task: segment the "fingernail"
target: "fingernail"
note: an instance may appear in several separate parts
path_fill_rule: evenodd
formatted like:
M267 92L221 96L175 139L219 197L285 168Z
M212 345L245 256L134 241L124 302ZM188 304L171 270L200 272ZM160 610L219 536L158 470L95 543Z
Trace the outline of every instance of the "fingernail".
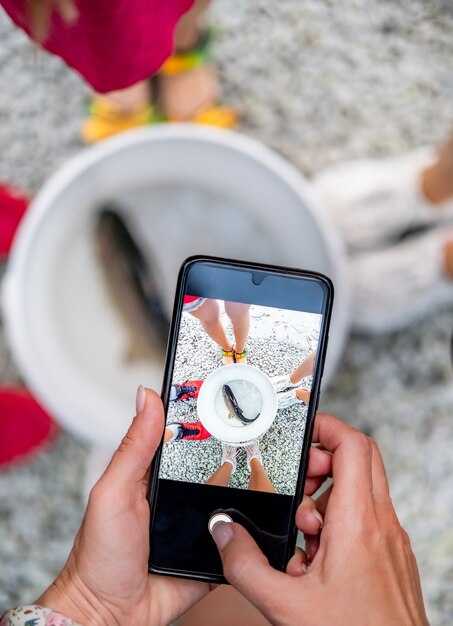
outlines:
M146 398L146 392L143 386L141 385L140 385L137 390L136 401L136 414L140 413L144 409Z
M323 526L323 518L319 511L315 509L313 509L312 512L313 515L318 521L321 529Z
M217 547L220 551L224 549L229 543L233 537L233 529L230 522L221 521L214 525L212 532L212 536Z

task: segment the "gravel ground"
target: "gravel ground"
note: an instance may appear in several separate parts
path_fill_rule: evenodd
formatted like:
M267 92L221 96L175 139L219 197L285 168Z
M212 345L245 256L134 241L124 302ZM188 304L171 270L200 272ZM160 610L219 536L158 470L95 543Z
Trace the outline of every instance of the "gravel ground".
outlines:
M279 150L309 175L338 160L398 153L442 138L452 123L453 79L453 10L450 0L349 0L340 4L327 0L257 0L252 3L219 0L214 3L214 19L220 30L215 51L221 70L226 100L239 107L242 130ZM320 405L373 434L381 448L388 470L393 500L403 525L409 532L419 564L430 621L435 626L450 626L453 616L453 530L453 497L450 478L453 473L453 386L449 350L453 318L451 308L433 313L430 318L403 332L375 338L354 335L350 340L340 369ZM25 465L0 475L0 609L35 598L63 564L83 510L82 471L88 451L69 435L63 434L52 448ZM35 51L23 35L0 14L0 179L12 181L33 192L61 163L81 148L78 133L87 88L59 60ZM5 383L20 380L0 335L0 377Z
M263 459L263 465L276 491L285 494L294 494L307 410L299 403L285 409L279 410L270 429L260 440L260 449ZM222 452L219 440L212 438L202 441L177 441L166 444L162 458L160 477L176 480L203 483L220 467ZM218 347L203 331L198 321L185 314L181 325L173 381L179 383L187 380L204 379L222 364ZM289 337L278 340L273 332L270 337L257 337L253 331L261 316L262 307L251 307L250 314L252 320L251 331L247 340L248 364L255 366L270 377L290 373L304 360L308 353L301 345L294 344ZM167 423L178 421L195 422L199 420L195 400L171 403ZM249 477L245 454L238 454L237 467L230 480L229 487L247 488ZM318 330L308 325L301 328L305 346L307 337L314 350L317 342ZM227 334L232 339L231 325L223 318ZM272 320L280 316L272 315Z

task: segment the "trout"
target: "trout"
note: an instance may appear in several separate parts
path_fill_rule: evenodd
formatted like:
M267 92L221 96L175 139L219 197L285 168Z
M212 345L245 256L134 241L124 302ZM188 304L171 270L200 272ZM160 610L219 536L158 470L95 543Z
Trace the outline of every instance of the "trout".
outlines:
M97 254L112 303L116 308L129 332L130 337L128 351L126 355L127 361L164 359L169 327L169 319L164 309L160 294L151 268L121 215L115 206L105 206L99 211L95 232L95 242Z
M248 418L244 415L243 411L240 407L236 398L231 388L227 383L222 386L222 392L225 403L228 410L228 417L231 419L236 418L244 425L250 424L256 420L260 416L260 411L254 418Z

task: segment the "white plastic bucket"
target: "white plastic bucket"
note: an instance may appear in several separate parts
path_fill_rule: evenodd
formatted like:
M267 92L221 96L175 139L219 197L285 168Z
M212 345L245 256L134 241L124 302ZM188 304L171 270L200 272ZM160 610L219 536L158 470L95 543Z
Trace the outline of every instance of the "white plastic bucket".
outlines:
M94 213L103 202L119 194L145 187L150 189L150 203L140 211L131 210L131 220L140 226L144 236L158 238L159 266L165 274L165 298L171 303L178 266L190 254L205 253L318 270L331 276L336 288L334 314L324 378L328 382L340 357L348 328L348 287L342 246L313 194L310 184L285 160L261 144L237 133L190 125L161 125L127 133L85 150L65 164L45 185L34 200L17 234L3 285L3 301L6 331L14 357L29 387L64 427L95 446L114 447L124 434L133 413L135 389L139 383L160 389L161 366L143 363L124 366L125 331L110 303L93 250L92 234ZM187 203L172 234L165 226L165 219L178 198ZM207 235L205 226L214 216L206 198L213 198L220 203L218 236ZM234 230L236 220L248 220L248 237ZM231 210L231 226L222 219Z

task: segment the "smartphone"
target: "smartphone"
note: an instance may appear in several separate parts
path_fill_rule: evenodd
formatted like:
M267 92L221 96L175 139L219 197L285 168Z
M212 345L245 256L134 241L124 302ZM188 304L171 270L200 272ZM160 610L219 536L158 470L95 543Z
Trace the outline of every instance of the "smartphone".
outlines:
M303 492L315 413L317 409L326 351L333 298L333 286L329 278L315 272L208 257L191 257L182 266L178 280L162 393L166 418L163 440L153 462L149 494L151 510L149 568L151 572L224 584L221 561L208 527L219 514L246 526L275 569L284 570L295 549L297 531L294 520Z

